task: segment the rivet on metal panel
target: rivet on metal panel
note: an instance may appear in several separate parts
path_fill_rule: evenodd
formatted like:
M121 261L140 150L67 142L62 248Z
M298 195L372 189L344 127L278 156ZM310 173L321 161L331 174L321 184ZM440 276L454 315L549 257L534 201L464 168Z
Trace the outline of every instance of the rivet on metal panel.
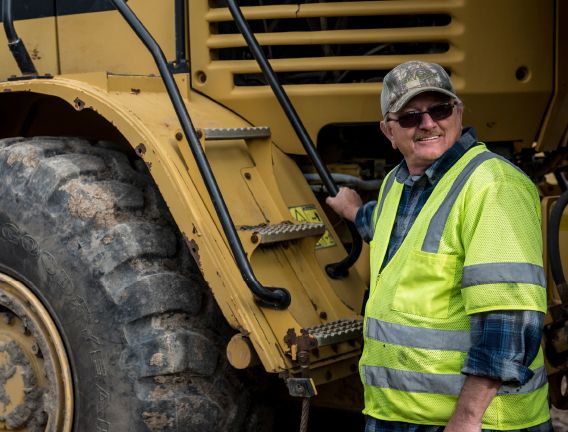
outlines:
M321 311L319 315L321 319L326 320L327 320L327 313L325 311Z
M175 139L178 141L182 141L183 137L183 136L182 132L178 131L175 135Z
M245 172L244 175L245 179L250 180L252 177L251 173L247 172Z
M146 150L145 144L141 143L136 147L136 152L139 156L143 156L145 154Z
M83 110L85 107L85 102L80 99L78 97L74 99L74 106L76 110Z
M530 70L525 66L521 66L516 70L515 75L516 79L521 82L527 82L530 80L531 76Z
M197 71L195 75L196 76L196 80L201 84L205 84L207 80L207 76L205 72L201 71Z
M258 237L257 233L253 233L250 238L252 243L255 244L259 241L259 237Z

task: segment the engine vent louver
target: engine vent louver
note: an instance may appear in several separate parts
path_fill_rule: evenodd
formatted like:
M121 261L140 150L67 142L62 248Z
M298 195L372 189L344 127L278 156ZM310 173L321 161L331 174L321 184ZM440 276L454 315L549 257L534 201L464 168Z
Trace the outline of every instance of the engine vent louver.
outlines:
M445 2L432 2L386 1L331 2L292 4L271 0L260 3L248 0L240 3L244 14L277 74L283 84L339 84L381 82L384 76L398 61L393 60L414 56L439 55L451 50L450 40L456 30L450 14L441 7ZM205 16L210 32L207 42L211 63L220 68L231 68L234 86L247 87L267 85L257 68L245 43L222 2L213 2Z

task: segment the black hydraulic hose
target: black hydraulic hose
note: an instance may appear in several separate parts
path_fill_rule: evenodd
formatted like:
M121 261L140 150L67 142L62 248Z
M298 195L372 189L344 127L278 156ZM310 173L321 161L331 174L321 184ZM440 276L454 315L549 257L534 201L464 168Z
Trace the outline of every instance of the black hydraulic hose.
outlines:
M9 47L16 62L23 76L24 75L37 75L37 71L22 40L19 38L14 26L12 8L12 0L2 0L2 16L3 24Z
M565 191L555 203L550 214L547 236L548 251L550 266L553 278L564 306L568 306L568 289L562 265L560 250L559 231L563 213L568 204L568 191Z
M305 128L267 59L235 0L226 0L227 4L235 22L273 91L293 128L321 178L330 196L337 196L338 188L326 166L319 156ZM349 268L358 260L362 247L362 241L356 228L351 222L347 222L352 238L352 245L348 256L343 260L337 263L326 265L326 271L330 276L335 278L345 276Z
M163 52L157 43L130 8L125 4L124 0L111 0L124 18L151 53L160 72L163 81L189 144L207 188L238 267L245 282L254 295L257 302L260 306L284 309L288 307L291 301L290 293L285 288L272 288L262 286L256 278L249 263L210 166L201 145L197 134L178 89L172 74L168 68Z

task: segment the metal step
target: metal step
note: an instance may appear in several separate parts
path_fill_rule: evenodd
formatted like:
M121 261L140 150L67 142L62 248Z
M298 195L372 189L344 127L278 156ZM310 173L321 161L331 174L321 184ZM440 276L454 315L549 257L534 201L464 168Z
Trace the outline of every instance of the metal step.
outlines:
M238 229L242 231L250 231L252 243L268 244L299 239L312 236L320 236L324 234L326 229L324 224L316 223L298 223L284 222L277 224L270 224L255 226L242 226Z
M261 139L270 138L271 134L271 131L269 127L249 127L245 128L207 128L201 129L204 135L204 140L219 140L248 139Z
M317 340L319 347L338 343L350 340L356 339L362 336L363 323L362 320L341 319L320 325L306 328L308 333Z

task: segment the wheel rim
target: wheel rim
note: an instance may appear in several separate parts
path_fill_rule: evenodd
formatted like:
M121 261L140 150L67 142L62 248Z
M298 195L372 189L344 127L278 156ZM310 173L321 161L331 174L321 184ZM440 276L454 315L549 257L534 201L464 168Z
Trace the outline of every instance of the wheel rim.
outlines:
M0 273L0 430L35 431L39 430L68 432L72 427L73 401L72 382L69 364L62 340L55 324L44 306L29 288L7 275Z

